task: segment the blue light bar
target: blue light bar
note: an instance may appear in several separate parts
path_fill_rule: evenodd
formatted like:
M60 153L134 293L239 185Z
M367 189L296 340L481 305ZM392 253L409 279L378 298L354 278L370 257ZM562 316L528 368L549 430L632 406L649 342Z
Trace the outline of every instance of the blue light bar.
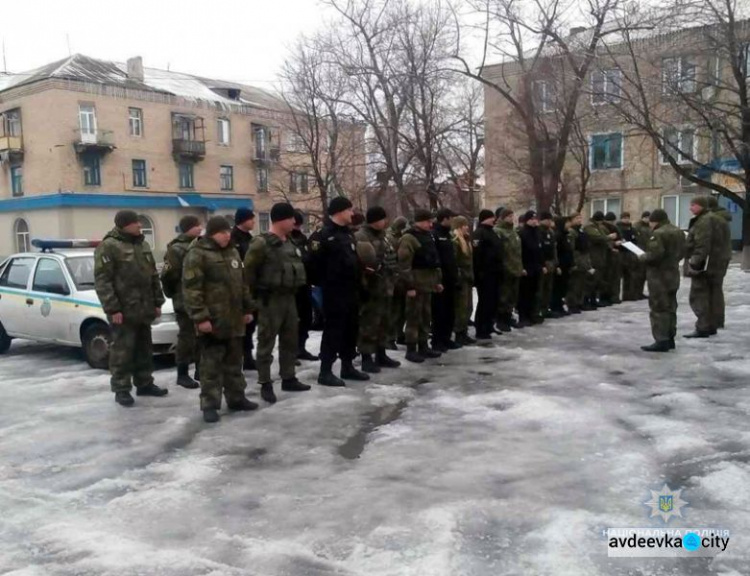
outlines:
M68 240L52 239L33 239L31 243L34 247L39 248L42 252L51 251L54 249L64 249L87 248L95 248L102 242L98 240L72 239Z

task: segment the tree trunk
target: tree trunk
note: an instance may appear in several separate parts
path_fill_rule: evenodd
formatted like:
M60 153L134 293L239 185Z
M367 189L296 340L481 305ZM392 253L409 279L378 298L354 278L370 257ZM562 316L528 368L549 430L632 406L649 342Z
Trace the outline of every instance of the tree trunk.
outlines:
M747 188L745 194L745 207L743 208L742 227L742 255L741 268L744 272L750 270L750 188Z

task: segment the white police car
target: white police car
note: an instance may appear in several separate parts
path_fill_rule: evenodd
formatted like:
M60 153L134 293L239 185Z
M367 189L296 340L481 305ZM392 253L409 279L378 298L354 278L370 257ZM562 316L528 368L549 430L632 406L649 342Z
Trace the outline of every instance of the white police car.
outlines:
M16 254L0 263L0 354L8 351L12 338L18 338L77 347L81 347L89 366L106 370L108 366L109 348L111 337L109 325L94 288L94 249L98 242L79 240L34 240L32 244L42 251ZM171 301L167 300L162 309L162 315L153 323L152 334L155 354L173 353L176 346L178 329Z

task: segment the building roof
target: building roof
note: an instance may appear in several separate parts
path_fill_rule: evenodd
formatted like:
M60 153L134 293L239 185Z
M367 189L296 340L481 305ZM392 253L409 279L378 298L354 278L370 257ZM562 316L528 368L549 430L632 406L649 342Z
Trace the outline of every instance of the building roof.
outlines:
M60 79L102 84L172 95L190 100L211 102L223 105L242 105L287 112L288 107L282 98L271 92L260 88L232 82L207 78L183 73L144 67L144 78L142 82L129 77L127 73L127 64L96 59L80 54L76 54L69 57L26 72L5 74L0 72L0 93L6 90L48 79ZM228 97L227 90L239 90L239 100Z

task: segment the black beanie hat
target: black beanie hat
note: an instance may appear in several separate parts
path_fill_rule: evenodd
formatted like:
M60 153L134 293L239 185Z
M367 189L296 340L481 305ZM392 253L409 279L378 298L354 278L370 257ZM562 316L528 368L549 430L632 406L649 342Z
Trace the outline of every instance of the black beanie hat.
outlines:
M652 213L651 211L649 218L650 222L654 222L663 223L669 221L668 216L665 210L659 209L655 209Z
M120 210L115 216L114 222L117 227L121 229L126 227L139 221L139 218L137 213L131 210Z
M651 214L651 212L649 211L644 211L641 216L642 220L644 218L649 218Z
M529 221L529 220L537 218L537 213L533 210L529 210L522 216L522 220L525 222Z
M505 209L506 208L501 206L496 209L494 214L496 218L501 219L502 217L501 215Z
M553 218L552 213L548 211L544 211L539 213L539 220L552 220Z
M239 225L247 221L255 218L255 215L253 209L243 207L238 209L235 213L235 224Z
M300 210L296 210L295 209L294 214L295 225L300 226L304 223L304 215Z
M273 205L270 212L270 218L272 223L295 218L295 211L292 205L288 203L282 202Z
M435 218L438 223L443 221L445 218L451 219L456 215L453 211L448 208L441 208L437 213Z
M617 219L616 215L614 212L608 211L610 212L607 212L604 218L607 221L616 221Z
M388 217L387 216L385 209L379 206L375 206L368 209L366 215L366 223L370 224L384 220Z
M602 211L596 211L593 215L591 219L591 220L596 222L603 221L604 219L604 215Z
M329 204L328 209L328 215L332 216L353 207L352 203L349 199L339 196L332 199Z
M196 216L192 215L186 215L180 220L179 224L179 228L182 233L186 233L192 229L200 225L200 220Z
M496 214L491 211L492 210L486 209L484 209L479 212L478 218L478 222L483 222L488 219L491 218L496 218Z
M429 210L419 208L414 211L414 222L421 222L429 220L432 220L433 216Z
M208 220L205 231L206 236L210 237L218 233L226 231L231 231L231 226L228 220L223 216L213 216Z

